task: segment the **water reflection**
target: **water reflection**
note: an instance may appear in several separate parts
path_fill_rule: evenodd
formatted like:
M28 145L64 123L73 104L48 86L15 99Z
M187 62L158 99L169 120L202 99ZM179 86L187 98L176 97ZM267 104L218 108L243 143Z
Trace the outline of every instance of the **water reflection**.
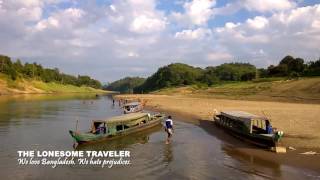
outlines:
M105 95L97 97L96 96L95 94L91 93L82 94L78 93L72 93L68 94L34 94L30 95L26 94L2 96L0 96L0 103L13 102L20 102L29 101L27 102L34 101L56 101L75 100L90 100L98 99L98 98L107 96L109 95Z
M271 160L267 160L244 151L244 150L239 149L231 145L224 145L223 147L222 145L222 150L228 155L234 159L237 160L238 164L237 163L233 164L228 163L224 164L230 168L243 172L251 174L254 174L261 177L266 178L272 179L272 177L280 177L282 176L281 171L281 165L278 163ZM241 163L242 165L239 164Z
M164 144L163 158L163 162L164 162L167 167L170 163L171 162L174 160L173 156L172 143L168 143L170 144Z
M78 100L82 100L85 102L89 100L92 102L98 98L93 94L80 94L54 95L45 95L24 95L4 96L0 96L0 121L1 125L8 125L12 119L16 120L33 119L42 119L43 115L48 116L48 115L55 116L60 112L64 111L68 108L72 107L76 108L75 104ZM68 100L76 100L74 101L70 101L67 103L64 102Z

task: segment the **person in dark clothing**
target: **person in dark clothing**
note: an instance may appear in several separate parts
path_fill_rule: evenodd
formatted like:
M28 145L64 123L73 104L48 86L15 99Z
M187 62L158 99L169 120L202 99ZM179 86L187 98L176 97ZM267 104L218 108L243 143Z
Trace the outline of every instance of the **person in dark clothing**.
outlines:
M168 135L166 140L166 144L169 144L170 142L170 140L173 134L173 124L172 117L170 116L168 116L167 120L165 122L165 129L167 133L167 135Z
M268 134L272 134L273 133L273 129L269 121L270 120L266 120L266 133Z

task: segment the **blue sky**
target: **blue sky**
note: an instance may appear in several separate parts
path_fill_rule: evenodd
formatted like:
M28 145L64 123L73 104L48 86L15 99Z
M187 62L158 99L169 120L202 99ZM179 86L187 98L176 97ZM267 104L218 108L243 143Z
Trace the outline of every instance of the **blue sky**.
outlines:
M86 74L105 82L109 82L127 76L149 76L161 66L176 62L187 63L198 67L214 66L222 63L238 61L251 63L259 67L266 67L271 64L275 64L283 57L288 54L301 57L307 60L314 60L320 57L319 47L320 41L320 8L319 1L295 0L161 0L83 0L79 1L73 0L0 0L0 42L0 54L4 54L30 62L34 61L50 67L58 67L61 71L73 74Z

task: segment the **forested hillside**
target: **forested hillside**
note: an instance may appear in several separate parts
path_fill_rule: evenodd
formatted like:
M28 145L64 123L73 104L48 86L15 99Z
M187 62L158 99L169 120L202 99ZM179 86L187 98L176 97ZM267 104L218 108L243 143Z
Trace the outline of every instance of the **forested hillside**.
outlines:
M144 93L170 87L177 87L196 84L202 86L211 86L228 82L236 82L256 80L256 81L262 78L268 78L271 80L274 78L281 77L290 79L299 77L320 76L320 59L306 62L303 58L295 58L291 56L287 56L280 60L279 65L271 65L267 68L257 68L253 65L248 63L227 63L216 66L210 66L203 69L198 67L194 67L186 64L176 63L161 67L152 75L143 82L143 80L139 81L139 83L127 83L131 81L130 77L112 83L105 89L112 90L117 90L121 92L129 93L133 92L138 93Z
M143 84L145 80L144 78L136 77L125 77L125 78L115 81L104 87L102 88L106 90L116 91L124 93L132 93L134 88L135 88Z
M60 72L58 68L51 69L42 67L42 65L35 63L22 63L19 59L13 62L9 56L0 55L0 72L7 75L14 81L22 78L26 79L39 80L47 83L51 82L68 85L81 86L86 86L99 89L103 87L100 82L88 76L84 76L80 75L76 76L71 75Z

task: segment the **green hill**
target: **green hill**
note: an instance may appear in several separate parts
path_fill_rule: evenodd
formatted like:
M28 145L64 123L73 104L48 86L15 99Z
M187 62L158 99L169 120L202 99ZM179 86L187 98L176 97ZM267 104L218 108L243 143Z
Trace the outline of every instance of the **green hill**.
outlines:
M29 79L25 79L21 78L19 79L13 80L7 75L0 73L0 95L13 94L22 94L43 93L102 93L109 92L99 89L95 89L91 87L83 86L77 86L65 84L62 84L54 82L50 82L46 83L42 81Z
M117 91L123 93L132 93L134 88L135 88L143 84L145 80L144 78L138 77L125 77L125 78L115 81L104 87L102 88L106 90Z

